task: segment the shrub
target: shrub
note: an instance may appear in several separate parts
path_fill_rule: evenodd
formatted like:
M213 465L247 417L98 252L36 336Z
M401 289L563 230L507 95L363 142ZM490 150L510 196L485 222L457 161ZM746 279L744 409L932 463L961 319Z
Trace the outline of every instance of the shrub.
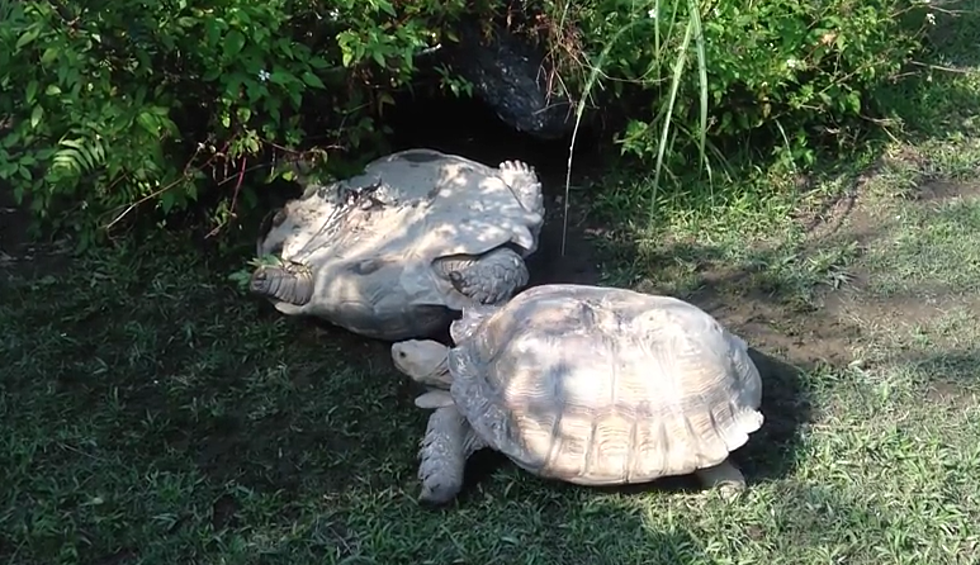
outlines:
M290 154L308 135L321 144L355 148L376 129L364 107L386 103L387 89L398 88L412 73L412 55L431 40L436 21L461 9L465 2L415 2L398 12L385 0L338 0L325 10L305 0L270 0L258 3L241 0L195 1L96 0L79 4L44 1L5 3L0 16L0 114L6 118L0 151L0 179L12 181L18 201L28 194L38 216L82 232L84 243L92 240L98 227L111 226L139 204L150 201L164 213L183 208L216 180L216 171L234 171L215 206L218 213L230 213L238 196L248 197L239 182L252 163L276 148Z
M204 198L218 224L256 196L244 177L265 170L271 180L284 169L263 164L311 150L325 156L373 150L384 133L379 117L395 92L412 82L418 52L441 41L453 41L452 26L464 13L476 13L481 21L504 20L509 9L499 2L358 0L269 0L259 3L242 0L94 0L76 5L68 2L29 0L0 6L0 179L9 182L19 200L28 196L34 211L54 227L77 229L84 246L140 208L153 207L165 214ZM602 91L602 104L629 110L619 141L625 152L669 166L685 165L709 140L777 126L791 149L801 151L814 127L864 115L870 91L900 67L916 45L915 29L903 27L896 15L909 11L908 0L798 0L714 1L541 0L518 2L549 48L573 100Z
M893 78L920 46L921 32L928 21L923 8L929 0L654 0L643 4L626 0L580 0L565 2L543 2L552 22L558 22L552 35L571 85L584 85L594 78L597 86L609 87L602 97L630 110L617 140L623 152L649 162L668 163L680 169L691 169L707 141L744 140L748 134L769 133L780 141L770 149L811 164L811 139L815 133L830 131L854 120L863 120L875 115L875 91Z

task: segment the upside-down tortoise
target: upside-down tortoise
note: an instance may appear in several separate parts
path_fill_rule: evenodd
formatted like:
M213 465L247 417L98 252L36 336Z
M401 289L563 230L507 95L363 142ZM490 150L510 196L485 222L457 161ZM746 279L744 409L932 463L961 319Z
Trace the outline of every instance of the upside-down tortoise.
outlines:
M664 476L695 473L705 485L731 495L745 488L744 476L729 460L729 453L746 443L749 435L760 428L764 419L759 409L763 389L759 372L749 356L747 344L698 307L675 298L645 294L624 289L565 284L529 287L503 305L465 308L461 319L451 324L452 349L432 340L407 340L391 345L392 360L399 371L432 388L415 400L417 406L433 410L419 454L423 502L444 503L453 499L461 489L465 461L474 451L487 447L500 451L518 466L539 476L584 485L605 485L648 482Z
M258 241L258 255L278 255L276 264L256 267L250 282L250 291L271 300L282 314L316 316L360 335L392 341L417 337L429 337L446 329L454 314L469 305L496 304L509 298L528 283L529 274L524 260L537 249L544 213L541 184L533 168L522 161L504 161L496 169L468 159L428 149L410 149L369 162L362 174L324 186L311 185L301 197L289 202L275 214L266 234Z

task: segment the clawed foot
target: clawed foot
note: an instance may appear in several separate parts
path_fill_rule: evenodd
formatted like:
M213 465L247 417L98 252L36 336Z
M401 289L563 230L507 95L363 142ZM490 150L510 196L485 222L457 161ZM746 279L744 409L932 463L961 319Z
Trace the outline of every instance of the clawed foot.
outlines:
M725 500L733 500L739 496L746 490L746 482L742 473L730 462L726 460L716 466L697 470L696 474L706 489L713 491L717 491Z
M744 483L730 482L727 482L716 485L715 489L721 496L721 497L727 501L733 501L742 495L746 490L746 486Z

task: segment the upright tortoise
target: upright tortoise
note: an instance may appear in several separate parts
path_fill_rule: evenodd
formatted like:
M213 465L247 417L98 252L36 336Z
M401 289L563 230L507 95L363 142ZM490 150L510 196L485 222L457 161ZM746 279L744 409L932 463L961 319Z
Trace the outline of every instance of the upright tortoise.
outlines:
M696 473L706 486L719 486L730 493L744 488L744 477L728 460L730 452L742 446L764 421L759 409L763 385L744 341L725 330L711 315L681 300L620 289L556 283L529 288L501 306L464 308L462 318L451 325L452 349L431 340L411 340L392 344L391 353L396 367L417 381L436 388L416 398L417 406L433 410L420 451L421 500L440 504L452 500L461 488L465 461L475 451L488 446L503 453L518 466L539 476L585 485L601 485L648 482L663 476Z
M427 149L411 149L370 162L361 175L324 186L310 186L300 198L289 202L275 214L267 233L258 241L258 255L278 254L277 264L258 267L251 276L250 291L271 300L283 314L316 316L361 335L390 341L429 336L446 329L454 312L471 305L495 304L507 299L527 284L529 275L524 260L537 249L544 212L541 184L533 168L521 161L505 161L495 168L461 157Z

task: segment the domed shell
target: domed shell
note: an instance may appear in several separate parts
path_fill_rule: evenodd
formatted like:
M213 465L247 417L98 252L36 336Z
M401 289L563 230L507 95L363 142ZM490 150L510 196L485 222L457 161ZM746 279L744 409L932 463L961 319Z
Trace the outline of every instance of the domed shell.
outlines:
M479 435L525 470L546 477L587 485L647 482L666 475L681 475L721 463L762 425L760 374L748 356L747 345L699 308L675 298L649 295L622 289L571 285L544 285L524 291L492 313L479 309L455 323L453 334L460 342L450 351L449 364L454 379L451 392L458 408Z

